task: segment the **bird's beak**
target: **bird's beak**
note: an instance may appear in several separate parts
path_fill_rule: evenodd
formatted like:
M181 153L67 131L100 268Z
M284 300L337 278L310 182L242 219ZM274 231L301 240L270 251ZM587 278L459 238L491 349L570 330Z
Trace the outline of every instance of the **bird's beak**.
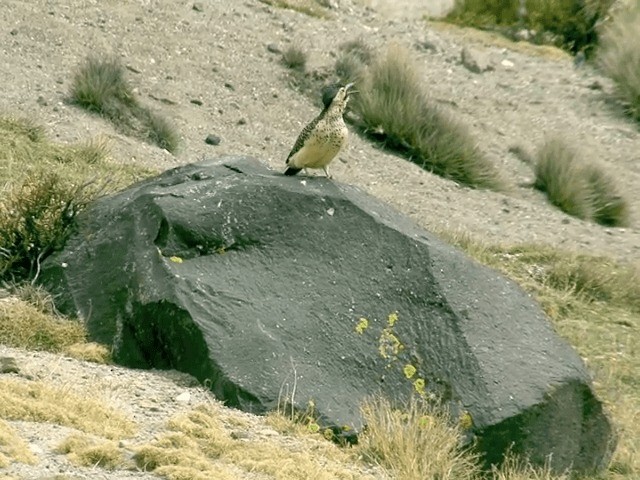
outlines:
M348 95L352 93L358 93L356 92L351 90L355 84L355 83L351 82L353 83L347 83L349 84L345 85L345 91L347 94Z

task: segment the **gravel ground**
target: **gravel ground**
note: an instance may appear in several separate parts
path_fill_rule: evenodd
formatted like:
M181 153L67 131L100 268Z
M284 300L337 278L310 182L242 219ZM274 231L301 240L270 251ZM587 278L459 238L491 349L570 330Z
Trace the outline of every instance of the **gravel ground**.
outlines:
M589 66L575 67L571 58L560 52L515 46L486 35L377 11L349 0L336 1L332 19L315 19L296 12L274 8L255 0L232 3L224 1L116 0L3 0L0 12L0 85L0 112L30 116L43 123L54 138L65 143L102 135L111 139L113 160L126 163L136 162L162 169L228 153L252 155L278 171L284 169L284 160L301 128L318 113L310 100L290 88L288 74L271 47L300 46L309 54L308 69L320 71L333 64L339 44L360 37L381 48L393 41L411 48L432 98L468 125L482 150L503 171L513 187L507 194L473 190L437 177L353 134L348 147L332 165L334 180L354 185L388 202L428 229L462 230L493 243L539 242L638 262L640 250L640 136L638 126L623 116L621 107L611 99L612 83ZM529 167L509 151L515 145L530 151L550 133L559 133L584 148L585 156L606 166L631 204L632 222L629 228L605 228L567 216L549 205L542 195L524 186L534 178ZM85 363L47 354L16 351L0 346L0 355L15 356L24 371L73 386L89 384L106 393L112 404L142 422L149 439L167 416L187 407L175 399L186 390L192 403L210 400L207 393L163 372L142 372ZM90 54L115 55L128 67L128 77L144 104L175 121L182 137L182 147L177 156L115 132L108 123L65 103L74 68ZM19 478L48 478L69 468L63 457L49 454L50 445L67 433L64 428L17 422L17 427L46 461L11 473ZM472 46L488 58L495 69L481 74L472 73L459 62L462 46ZM152 478L148 474L129 472L115 474L76 468L73 478ZM209 133L221 137L216 147L203 142Z

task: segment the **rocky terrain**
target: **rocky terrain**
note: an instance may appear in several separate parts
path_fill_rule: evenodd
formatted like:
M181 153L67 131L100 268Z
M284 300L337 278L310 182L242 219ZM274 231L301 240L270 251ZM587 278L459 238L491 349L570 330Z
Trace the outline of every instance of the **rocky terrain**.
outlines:
M220 0L175 2L168 0L107 0L33 1L5 0L0 11L0 85L0 113L32 117L42 124L56 141L71 142L102 136L110 139L113 161L142 164L161 170L224 153L252 155L279 172L300 129L318 113L312 102L290 86L291 79L277 52L295 44L308 53L308 70L324 71L332 65L341 43L360 38L381 49L393 41L411 48L433 100L469 126L482 151L500 168L512 186L507 193L473 190L437 177L353 134L348 147L332 165L333 180L355 185L389 203L429 230L460 230L491 243L537 242L595 254L604 254L636 262L640 254L640 135L638 127L623 115L623 107L612 99L613 84L589 65L575 66L572 58L557 50L510 43L497 37L428 22L413 14L410 18L380 12L351 0L336 1L328 19L315 18L252 0L231 3ZM615 179L631 206L631 225L627 228L607 228L569 217L548 204L544 196L527 186L534 179L530 167L509 150L516 145L531 152L549 134L559 134L581 147L587 159L600 162ZM183 140L177 156L116 132L110 124L67 103L66 99L75 67L91 54L117 56L127 68L128 77L143 103L175 122ZM134 408L119 398L121 392L144 386L139 395L161 406L154 422L142 422L149 438L159 422L186 407L175 400L185 389L171 376L87 364L89 379L109 377L96 392L117 407ZM142 473L111 474L72 467L40 445L50 433L26 423L15 424L42 460L36 467L14 466L8 472L18 478L49 478L63 471L75 478L152 478ZM26 368L49 369L57 382L72 383L79 377L75 361L0 347L0 356L14 356ZM459 60L464 46L471 47L494 68L481 74L470 72ZM209 401L205 392L189 389L190 402ZM211 133L220 137L220 144L214 147L203 140Z

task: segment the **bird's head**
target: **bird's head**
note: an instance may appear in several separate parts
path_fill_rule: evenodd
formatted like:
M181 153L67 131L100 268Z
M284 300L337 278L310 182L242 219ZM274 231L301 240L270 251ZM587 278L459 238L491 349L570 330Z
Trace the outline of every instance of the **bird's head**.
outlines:
M349 83L344 85L336 83L324 87L322 93L322 99L325 110L327 109L332 105L339 105L343 108L346 106L349 96L355 83Z

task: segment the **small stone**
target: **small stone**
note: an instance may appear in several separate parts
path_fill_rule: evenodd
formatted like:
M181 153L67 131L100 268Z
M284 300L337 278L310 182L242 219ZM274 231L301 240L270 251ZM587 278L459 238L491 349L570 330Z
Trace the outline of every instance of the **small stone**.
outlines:
M195 105L202 106L203 104L203 102L201 100L197 99L191 99L190 102L191 103Z
M248 121L244 118L242 118L238 120L237 124L240 125L245 125L247 122Z
M206 137L205 142L207 144L216 146L220 144L221 140L222 139L218 136L213 134L210 134Z
M19 368L14 357L0 357L0 374L13 373L19 373Z
M193 10L199 12L203 12L204 8L202 3L200 2L195 2L192 7Z
M437 52L438 50L437 46L430 40L426 38L420 40L415 43L415 48L422 51L426 51Z
M190 403L191 397L190 393L187 391L185 391L179 395L175 398L175 401L179 403L183 403L187 404Z
M13 29L10 31L10 35L15 36L18 34L18 30L17 29Z
M464 47L461 52L461 61L464 67L474 73L481 73L494 69L485 53L475 49Z
M277 54L283 53L282 52L278 45L274 43L272 43L267 45L267 50L272 53Z
M235 91L235 87L230 83L225 81L224 86L230 90Z
M501 65L506 68L509 69L513 68L515 64L511 61L506 59L504 59L501 61Z

